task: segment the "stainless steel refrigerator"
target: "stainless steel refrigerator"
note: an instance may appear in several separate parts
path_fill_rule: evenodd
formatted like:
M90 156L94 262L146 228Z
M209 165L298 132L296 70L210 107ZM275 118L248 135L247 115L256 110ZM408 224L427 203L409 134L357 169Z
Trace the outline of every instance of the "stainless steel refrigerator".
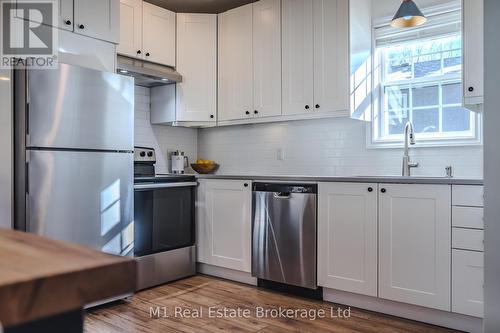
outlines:
M110 253L122 255L133 255L133 197L134 83L132 78L60 63L58 70L14 70L15 168L15 228L52 238L77 243Z

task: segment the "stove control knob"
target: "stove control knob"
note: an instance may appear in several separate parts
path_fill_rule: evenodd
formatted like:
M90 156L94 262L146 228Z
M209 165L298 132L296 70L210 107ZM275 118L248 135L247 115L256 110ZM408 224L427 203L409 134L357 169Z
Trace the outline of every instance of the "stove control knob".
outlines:
M153 156L153 152L148 152L147 155L148 157L152 157Z
M145 157L146 155L147 154L143 151L141 151L139 155L142 157Z

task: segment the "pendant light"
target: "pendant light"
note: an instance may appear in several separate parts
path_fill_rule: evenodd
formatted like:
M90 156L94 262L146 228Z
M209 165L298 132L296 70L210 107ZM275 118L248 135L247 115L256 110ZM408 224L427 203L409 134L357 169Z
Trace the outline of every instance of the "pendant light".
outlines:
M422 13L414 2L413 0L403 0L403 1L391 22L391 26L395 28L404 28L415 27L423 24L428 20Z

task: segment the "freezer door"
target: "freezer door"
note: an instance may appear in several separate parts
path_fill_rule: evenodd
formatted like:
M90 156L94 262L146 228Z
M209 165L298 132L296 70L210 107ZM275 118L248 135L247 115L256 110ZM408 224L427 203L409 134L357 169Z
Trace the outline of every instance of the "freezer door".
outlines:
M107 72L103 72L64 64L60 64L58 70L31 70L27 71L28 93L28 114L27 147L73 148L103 150L133 150L134 126L134 84L132 78Z
M28 151L27 205L26 209L27 231L55 239L78 243L109 253L125 255L132 253L134 236L133 223L134 212L133 191L133 154L125 153L50 151Z

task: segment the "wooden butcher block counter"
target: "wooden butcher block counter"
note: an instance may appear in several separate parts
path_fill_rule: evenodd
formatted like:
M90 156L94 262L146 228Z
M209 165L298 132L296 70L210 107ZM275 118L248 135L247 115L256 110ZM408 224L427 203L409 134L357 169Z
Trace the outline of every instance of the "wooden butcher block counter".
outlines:
M109 255L85 247L64 242L51 240L32 234L4 229L0 229L0 322L5 332L44 332L48 322L51 332L80 332L83 326L83 309L86 305L99 301L133 293L135 289L136 271L135 261L130 258Z

